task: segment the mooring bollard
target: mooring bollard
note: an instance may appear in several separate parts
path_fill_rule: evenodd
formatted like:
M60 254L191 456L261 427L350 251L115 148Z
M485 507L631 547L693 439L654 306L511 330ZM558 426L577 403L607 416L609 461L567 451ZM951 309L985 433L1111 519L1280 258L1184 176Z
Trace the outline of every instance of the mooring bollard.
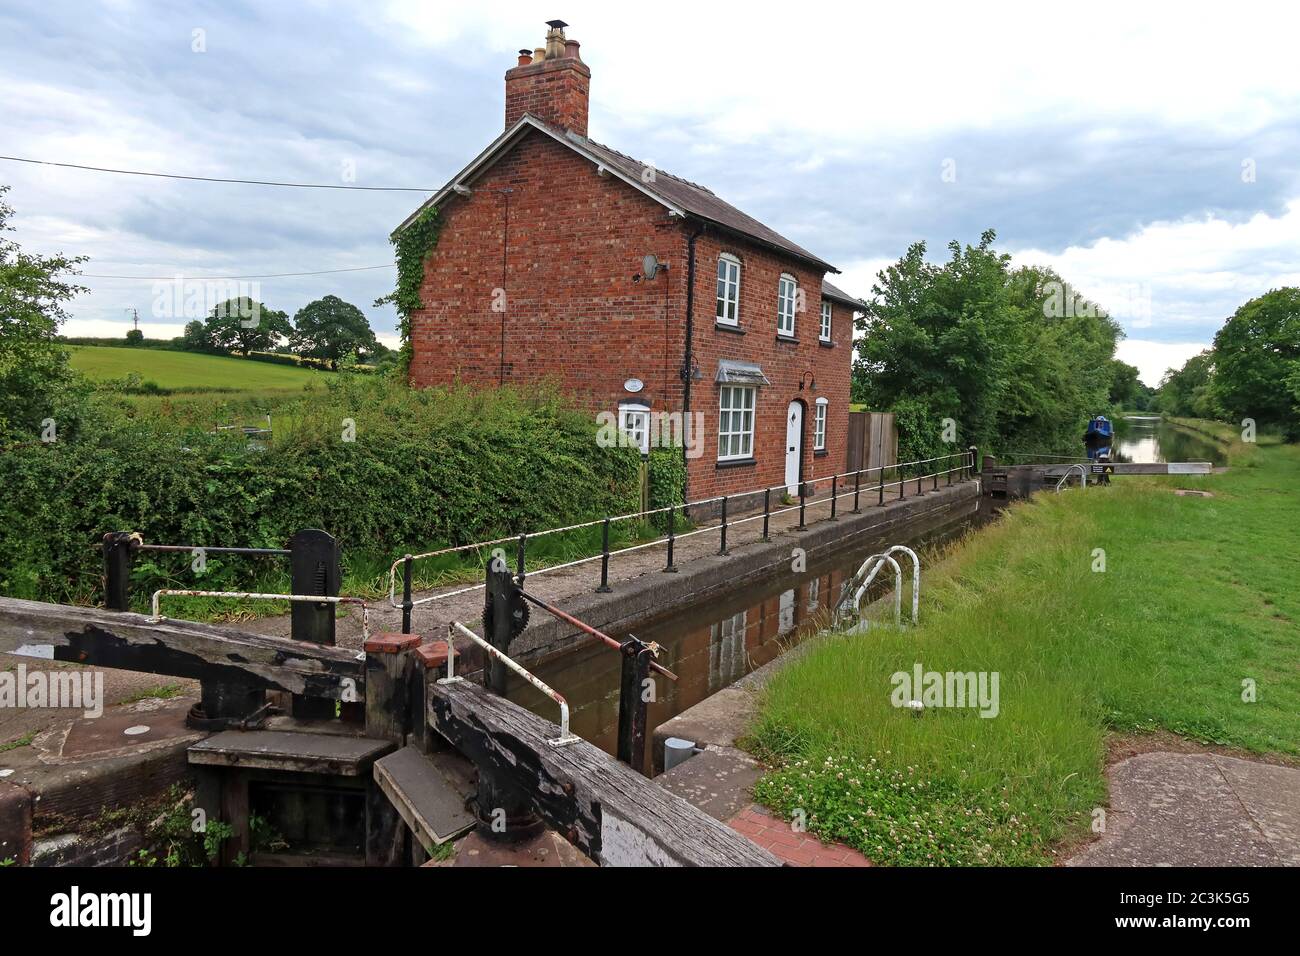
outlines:
M639 773L645 773L645 755L648 701L647 691L652 687L649 669L652 648L632 635L620 647L621 663L620 697L618 725L617 759L629 765Z
M599 593L608 593L612 590L608 583L608 578L610 551L610 517L605 518L602 527L602 545L601 578L600 584L595 590Z
M724 556L728 554L727 544L728 510L728 497L723 495L721 506L721 516L720 547L718 554Z

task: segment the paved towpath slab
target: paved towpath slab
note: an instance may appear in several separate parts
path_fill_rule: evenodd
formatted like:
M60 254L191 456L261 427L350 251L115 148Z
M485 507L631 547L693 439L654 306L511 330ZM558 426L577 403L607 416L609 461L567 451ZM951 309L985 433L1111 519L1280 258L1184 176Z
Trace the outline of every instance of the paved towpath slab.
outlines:
M1300 866L1300 769L1210 753L1149 752L1132 756L1114 765L1110 770L1111 804L1105 819L1106 828L1102 837L1065 862L1070 866Z

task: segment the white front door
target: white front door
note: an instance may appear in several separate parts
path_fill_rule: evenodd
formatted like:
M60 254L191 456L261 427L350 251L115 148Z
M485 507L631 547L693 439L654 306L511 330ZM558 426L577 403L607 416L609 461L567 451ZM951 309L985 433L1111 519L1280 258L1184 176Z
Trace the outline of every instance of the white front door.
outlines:
M792 401L789 405L787 415L785 478L789 495L794 496L798 494L799 472L801 456L803 405L797 401Z

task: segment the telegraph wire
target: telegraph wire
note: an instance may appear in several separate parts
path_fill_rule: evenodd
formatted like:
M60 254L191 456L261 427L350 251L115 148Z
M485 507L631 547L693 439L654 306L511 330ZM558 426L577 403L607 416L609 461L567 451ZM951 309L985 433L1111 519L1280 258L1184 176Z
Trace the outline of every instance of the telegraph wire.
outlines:
M198 176L111 168L0 155L0 160L37 165L146 177L180 180L280 187L367 191L434 193L438 190L417 187L364 186L358 185L288 182Z

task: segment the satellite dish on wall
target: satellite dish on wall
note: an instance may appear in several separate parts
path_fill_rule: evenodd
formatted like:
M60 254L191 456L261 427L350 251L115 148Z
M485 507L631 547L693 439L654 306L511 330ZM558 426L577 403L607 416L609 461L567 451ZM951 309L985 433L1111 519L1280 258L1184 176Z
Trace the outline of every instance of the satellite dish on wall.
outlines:
M659 263L657 257L653 254L646 254L642 260L642 272L646 279L653 279L656 275L659 268Z

